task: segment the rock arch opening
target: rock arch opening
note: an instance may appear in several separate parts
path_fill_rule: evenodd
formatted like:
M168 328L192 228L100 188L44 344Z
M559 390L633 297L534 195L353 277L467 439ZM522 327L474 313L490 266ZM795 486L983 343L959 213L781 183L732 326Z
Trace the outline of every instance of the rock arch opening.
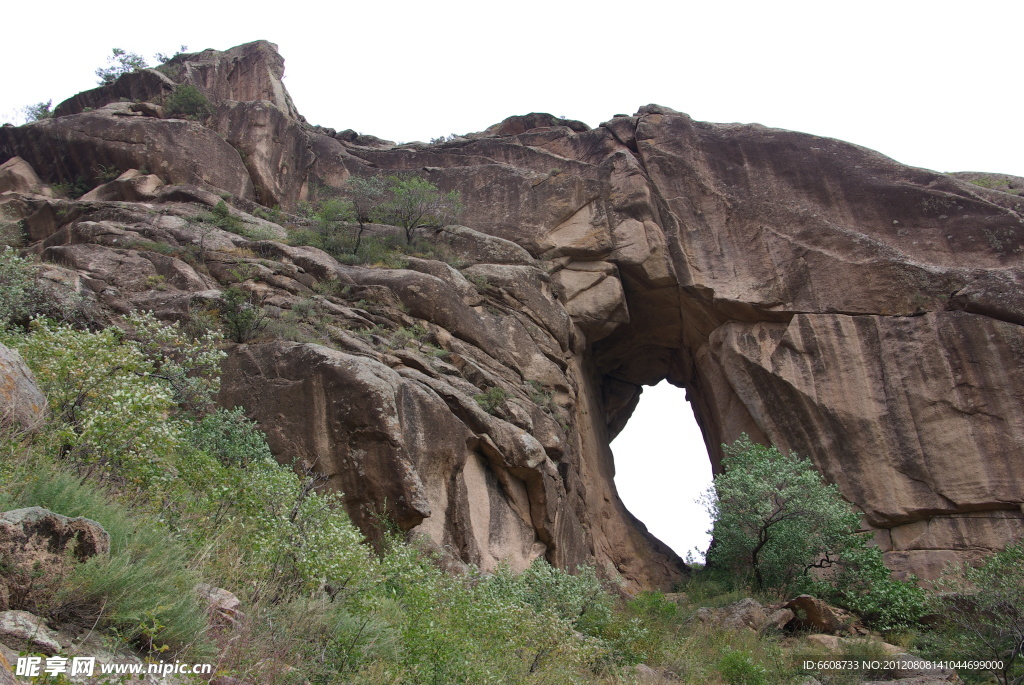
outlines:
M683 390L663 381L657 385L645 388L628 423L611 443L615 467L615 482L618 493L627 509L647 526L648 531L684 558L692 551L697 559L702 559L710 543L710 519L704 507L698 500L712 482L712 467L702 433Z

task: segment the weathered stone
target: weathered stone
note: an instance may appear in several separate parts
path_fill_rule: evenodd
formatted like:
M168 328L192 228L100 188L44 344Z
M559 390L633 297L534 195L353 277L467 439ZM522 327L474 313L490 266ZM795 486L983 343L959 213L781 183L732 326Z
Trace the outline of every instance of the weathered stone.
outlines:
M13 644L21 647L31 652L41 652L47 655L54 655L61 651L61 646L55 634L46 625L43 619L26 611L11 610L0 612L0 640L8 644Z
M143 117L127 103L110 103L101 110L0 131L0 159L19 154L47 180L93 178L98 167L147 169L172 185L150 189L162 219L111 217L109 207L16 196L36 254L62 264L68 281L90 288L111 311L150 305L165 317L185 318L192 300L212 301L238 263L250 264L259 278L246 281L278 316L318 287L327 320L316 333L343 352L276 342L237 348L226 372L224 402L244 405L264 422L278 455L299 453L346 493L356 521L369 526L367 511L387 500L391 515L467 563L524 565L537 554L566 567L585 562L623 574L629 587L668 586L683 572L680 559L653 539L617 499L609 441L627 421L644 386L666 379L687 391L717 470L723 444L741 435L807 456L866 516L891 567L931 578L946 561L972 561L1020 536L1024 490L1020 446L1024 441L1024 220L1015 177L952 176L908 167L852 144L754 125L700 123L664 106L650 105L594 128L543 114L526 114L446 142L400 145L304 124L280 83L282 61L268 42L175 57L164 71L203 90L219 109L210 122L229 142L195 123ZM320 250L214 232L205 261L213 279L130 246L135 237L195 246L184 203L217 204L219 191L255 198L290 211L322 185L341 191L351 175L417 174L463 199L462 227L415 230L418 239L442 242L471 266L462 271L431 260L410 260L408 270L344 266ZM472 398L487 391L507 394L487 415ZM157 273L187 294L149 291ZM394 339L415 330L423 339L407 346ZM94 196L127 199L104 188Z
M124 201L135 202L151 200L155 198L157 189L165 184L154 174L147 175L135 169L130 169L122 174L115 180L95 188L81 197L81 201Z
M199 583L195 588L196 595L206 604L208 613L216 624L227 625L234 625L244 616L241 611L241 600L235 595L227 590L204 583Z
M76 182L80 179L97 179L103 169L145 169L171 184L192 184L216 188L244 198L253 198L253 185L238 153L214 132L194 122L179 120L163 120L146 117L127 118L115 116L117 110L104 108L96 111L41 121L19 127L0 129L0 160L17 155L21 157L46 179Z
M833 633L843 628L844 624L841 619L839 611L821 600L807 595L800 595L786 602L784 608L791 610L795 615L791 625L794 629L803 630L814 630L825 633Z
M136 102L146 100L161 100L171 93L177 84L157 69L144 69L121 75L115 82L80 93L58 104L54 109L54 118L81 113L87 109L95 110L115 102L124 101Z
M745 598L739 601L721 608L714 608L704 607L699 609L696 615L699 621L711 627L722 630L736 631L745 629L755 631L759 631L767 624L768 616L764 606L752 598Z
M31 371L22 359L18 352L0 344L0 430L5 430L13 427L19 430L31 432L40 427L47 417L47 401L39 388Z
M34 170L26 161L19 157L15 156L0 164L0 193L8 192L29 193L51 196L52 190L43 184Z

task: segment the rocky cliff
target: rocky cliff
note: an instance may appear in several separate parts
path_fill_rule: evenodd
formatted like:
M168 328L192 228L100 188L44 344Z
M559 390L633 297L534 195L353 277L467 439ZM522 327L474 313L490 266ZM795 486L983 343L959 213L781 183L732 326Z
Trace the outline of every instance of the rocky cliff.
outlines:
M354 520L369 531L378 512L433 541L453 562L522 567L540 555L565 568L586 562L613 568L635 586L667 586L684 570L680 560L626 511L615 492L609 442L629 418L643 387L665 379L687 390L712 457L741 433L806 455L865 515L894 570L933 577L947 561L973 558L1020 536L1024 527L1024 200L1017 177L945 174L909 167L849 143L753 125L703 123L654 104L596 127L543 114L514 116L484 131L433 144L397 145L369 136L312 126L301 118L281 82L284 63L271 43L178 56L160 71L137 72L60 104L57 118L0 130L0 201L9 220L22 220L29 251L43 258L46 278L76 291L108 316L141 307L167 319L190 320L215 308L228 284L247 288L276 323L264 335L230 350L221 402L245 407L267 431L276 454L323 475L344 494ZM319 249L287 244L304 221L291 212L357 176L413 171L445 190L458 190L465 205L459 226L416 230L418 237L443 250L385 265L345 265ZM167 118L160 104L182 82L199 88L216 107L204 122ZM90 187L77 201L50 196L57 182ZM224 198L231 204L230 221L212 221L209 209ZM395 230L371 225L372 236Z

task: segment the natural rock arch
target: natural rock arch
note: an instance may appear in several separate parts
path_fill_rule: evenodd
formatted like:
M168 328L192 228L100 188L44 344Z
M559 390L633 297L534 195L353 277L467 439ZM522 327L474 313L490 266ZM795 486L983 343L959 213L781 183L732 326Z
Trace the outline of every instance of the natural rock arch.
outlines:
M187 222L101 201L217 202L211 191L233 193L237 209L279 204L285 209L354 175L413 172L463 196L465 226L421 233L456 250L467 265L460 270L433 260L410 259L405 269L345 267L316 249L220 236L279 264L258 287L282 306L316 282L331 281L379 302L396 324L420 322L453 360L440 365L407 350L383 352L341 333L337 349L281 341L237 346L228 362L222 401L245 406L265 427L277 454L298 456L345 492L352 517L368 529L376 508L433 542L455 562L524 565L539 555L569 569L582 562L611 567L636 586L667 586L682 572L679 558L645 532L615 496L608 442L629 418L640 387L666 378L688 391L711 454L742 433L806 455L864 512L893 568L932 577L946 561L974 558L1022 534L1024 415L1024 210L1019 179L1002 177L1001 191L968 182L977 175L949 175L908 167L853 144L754 125L708 124L654 104L596 127L541 114L512 117L488 129L437 144L403 144L307 125L281 85L282 61L270 43L176 57L176 79L199 87L217 107L207 124L161 119L158 110L118 103L118 86L95 89L57 107L62 117L0 132L0 163L18 155L50 182L92 175L96 165L153 170L152 189L123 180L74 207L41 196L17 198L36 252L100 295L123 287L128 306L152 308L167 319L180 316L192 294L217 285L177 260L146 256L117 242L131 232L188 239ZM158 101L171 85L152 75L129 84L134 98ZM498 385L509 395L497 416L482 410L472 395ZM175 292L143 292L146 276L165 275ZM259 76L251 83L229 79L243 72ZM334 315L368 319L341 306Z

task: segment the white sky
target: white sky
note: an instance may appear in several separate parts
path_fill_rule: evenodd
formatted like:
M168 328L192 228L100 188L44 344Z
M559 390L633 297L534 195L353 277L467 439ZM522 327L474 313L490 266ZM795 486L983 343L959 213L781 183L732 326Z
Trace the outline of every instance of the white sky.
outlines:
M25 2L4 6L0 61L4 66L0 121L11 120L19 107L53 98L54 104L95 84L94 72L116 46L151 58L155 52L173 53L183 43L193 51L210 47L222 49L261 38L277 43L286 61L285 82L297 106L310 122L400 141L425 140L445 134L478 131L511 115L540 111L582 120L591 126L654 101L702 120L751 122L839 138L877 150L904 163L943 171L974 170L1024 175L1024 140L1020 134L1023 1L993 0L973 6L941 0L863 0L859 2L714 0L518 4L439 0L424 2L389 0L321 4L270 2L101 5L57 0L42 5ZM672 449L684 439L653 433L637 451L677 462L694 448ZM669 481L666 465L646 467L639 476L642 500L662 500L651 483ZM684 542L657 532L681 553L700 543L705 525L688 525L696 535ZM617 441L621 489L628 492L627 460L626 434ZM676 527L684 516L671 509L659 515ZM679 392L673 417L689 411ZM641 404L641 413L653 404L649 393ZM685 497L678 489L669 506ZM681 474L681 483L699 477Z

